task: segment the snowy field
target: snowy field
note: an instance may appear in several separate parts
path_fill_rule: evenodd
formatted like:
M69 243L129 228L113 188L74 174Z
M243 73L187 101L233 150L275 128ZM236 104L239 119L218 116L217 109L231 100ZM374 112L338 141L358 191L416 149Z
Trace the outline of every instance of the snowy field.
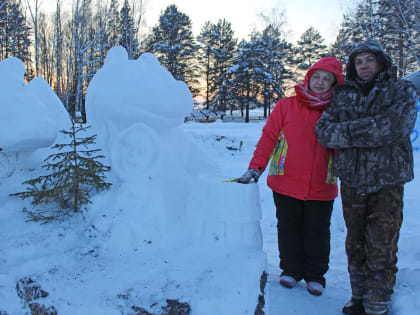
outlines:
M118 48L111 50L103 67L93 79L88 89L86 98L87 118L98 136L97 143L107 157L104 163L113 166L108 179L113 185L110 190L93 196L91 205L80 215L44 225L26 222L28 217L21 209L30 206L29 202L10 197L9 194L24 190L23 181L44 174L43 161L52 152L51 145L65 141L57 130L69 128L70 122L60 102L42 78L33 79L28 85L23 81L24 67L19 60L10 58L0 62L0 93L3 99L0 121L4 129L0 136L0 315L36 314L95 315L119 314L234 315L254 314L261 294L260 281L264 271L268 273L263 312L268 315L288 314L337 315L350 295L344 248L345 228L341 213L341 201L336 199L332 220L332 248L330 268L326 276L328 286L321 297L309 295L303 282L291 290L279 286L279 276L275 212L271 192L266 185L266 173L257 184L243 185L224 181L241 175L246 170L264 123L182 123L192 107L192 98L185 84L175 81L151 54L146 54L134 61L128 61L125 51ZM417 166L414 181L406 185L404 219L399 246L399 270L392 307L394 315L413 315L420 309L420 257L419 170ZM420 151L415 151L415 165L420 164ZM413 134L414 146L420 148L419 139Z
M12 57L0 62L0 94L4 97L0 119L5 132L0 134L0 223L0 314L138 314L224 314L228 315L253 314L262 293L260 283L266 268L266 256L262 249L261 212L258 186L226 183L215 158L210 158L200 140L195 140L185 129L184 118L193 107L192 97L185 83L174 80L153 55L145 54L137 60L129 60L124 49L117 47L109 52L104 66L91 81L86 96L86 110L92 132L98 133L97 144L106 156L104 163L112 167L108 180L113 184L111 190L92 196L92 204L81 214L63 221L48 224L28 223L24 207L32 210L30 200L13 199L9 194L26 190L22 182L45 174L42 161L53 152L51 145L67 141L57 130L70 128L70 121L61 103L41 77L26 84L23 79L25 70L21 60Z

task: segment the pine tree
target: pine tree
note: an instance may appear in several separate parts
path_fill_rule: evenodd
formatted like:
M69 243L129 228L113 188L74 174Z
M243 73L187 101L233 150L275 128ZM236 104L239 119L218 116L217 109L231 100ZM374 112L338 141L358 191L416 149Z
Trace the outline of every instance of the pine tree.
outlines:
M343 14L343 21L339 30L339 32L334 43L332 43L329 50L331 55L335 57L340 60L344 64L346 64L348 56L354 44L351 41L352 36L350 33L352 22L350 16Z
M55 72L55 91L58 97L63 101L62 95L63 89L63 80L62 76L63 72L63 61L64 57L63 53L64 37L62 25L62 21L61 0L56 0L56 9L54 15L54 29L53 33L54 43L54 47L53 52L54 50Z
M296 54L300 62L297 70L298 79L302 79L307 70L317 61L322 57L326 56L327 52L326 45L323 44L324 40L317 30L313 27L309 27L301 36L299 41L297 41L297 47Z
M179 11L176 5L169 5L159 17L159 23L153 28L151 36L148 39L146 46L148 50L156 55L162 65L165 66L175 79L186 82L194 96L198 92L196 86L198 82L197 77L198 72L197 65L194 60L196 51L198 48L194 40L192 33L192 26L190 18L186 14Z
M134 22L134 18L132 14L132 10L127 0L125 0L120 12L119 27L119 34L120 38L119 41L119 45L127 49L128 57L130 59L134 59L137 55L138 48L138 44L136 36L137 32Z
M199 44L199 49L198 60L200 68L200 73L204 78L205 99L206 109L209 110L212 95L211 94L212 87L211 86L211 77L214 73L214 64L213 51L215 43L215 37L213 36L213 32L214 24L209 21L207 21L202 28L197 40L198 40Z
M118 10L118 4L117 0L112 0L110 1L109 18L106 25L106 29L107 49L104 53L103 55L103 59L101 60L105 60L106 54L110 48L114 47L118 44L119 30L118 31L119 26L118 26L120 19L120 14Z
M380 35L380 39L383 44L386 51L392 57L395 64L398 68L400 77L407 75L408 73L417 69L420 65L420 47L418 39L420 31L418 19L420 16L420 1L416 0L377 0L377 10L376 14L378 19L380 19L382 27L382 32Z
M257 96L262 87L262 84L264 80L264 72L265 66L263 61L264 49L259 38L257 33L252 33L250 41L242 41L239 45L239 53L236 60L236 65L234 73L234 78L232 84L233 84L236 96L236 100L239 102L242 115L245 108L245 122L249 123L249 112L251 103L258 103Z
M279 28L273 25L269 24L263 31L261 35L261 42L264 52L262 56L265 66L262 95L264 100L264 118L270 113L270 105L276 100L284 96L284 92L283 90L286 80L291 78L291 72L286 67L286 58L291 55L291 45L285 41L281 40L281 36Z
M231 23L224 19L220 19L217 24L214 25L213 30L213 35L215 45L213 50L214 58L214 72L211 78L212 83L211 86L211 90L214 94L220 88L224 81L223 75L230 67L234 65L235 57L237 54L237 40L234 36L234 32L231 27ZM228 99L224 94L220 94L214 105L218 108L224 111L225 110Z
M63 144L56 144L51 148L59 152L51 154L45 159L45 163L42 167L49 171L49 174L25 181L23 184L29 185L26 191L9 195L23 199L30 199L34 210L23 209L29 216L29 221L39 221L42 223L47 223L53 220L62 219L66 216L82 211L82 207L90 203L90 197L93 191L97 192L109 189L112 184L105 182L105 173L110 171L110 167L102 164L99 160L105 156L98 154L102 149L88 149L90 145L95 144L96 135L86 136L84 137L80 135L88 130L91 126L84 126L79 123L73 122L71 130L63 130L60 132L70 138L70 142Z
M394 64L398 66L400 77L404 76L418 68L420 65L420 46L417 39L420 33L420 0L363 0L358 5L355 10L345 15L335 43L332 45L331 52L336 55L342 60L347 56L353 45L365 40L372 39L377 40L384 48L387 54L391 56Z
M31 43L29 39L30 33L30 29L26 22L25 16L20 3L14 0L0 0L0 60L11 56L19 58L25 63L30 61L29 47ZM30 66L28 70L29 73Z

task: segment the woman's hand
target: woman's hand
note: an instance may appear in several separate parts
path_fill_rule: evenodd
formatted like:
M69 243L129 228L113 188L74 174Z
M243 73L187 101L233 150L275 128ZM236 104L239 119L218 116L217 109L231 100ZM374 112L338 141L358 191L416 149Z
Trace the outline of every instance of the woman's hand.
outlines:
M248 169L242 176L237 179L237 182L240 183L244 184L248 184L251 182L257 182L261 174L259 170L253 169Z

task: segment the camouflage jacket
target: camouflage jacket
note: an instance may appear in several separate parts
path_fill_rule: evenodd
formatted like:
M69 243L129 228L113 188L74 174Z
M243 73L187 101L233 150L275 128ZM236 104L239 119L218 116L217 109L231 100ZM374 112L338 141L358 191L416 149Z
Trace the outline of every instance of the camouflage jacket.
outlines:
M416 121L417 109L416 105L418 98L414 85L407 81L390 78L384 79L385 73L380 73L368 95L365 95L355 81L348 80L346 84L336 88L334 97L331 105L323 114L316 125L316 133L319 141L324 147L338 149L334 161L333 174L338 176L342 182L356 189L358 193L371 193L376 192L385 187L404 183L413 179L413 156L410 135Z

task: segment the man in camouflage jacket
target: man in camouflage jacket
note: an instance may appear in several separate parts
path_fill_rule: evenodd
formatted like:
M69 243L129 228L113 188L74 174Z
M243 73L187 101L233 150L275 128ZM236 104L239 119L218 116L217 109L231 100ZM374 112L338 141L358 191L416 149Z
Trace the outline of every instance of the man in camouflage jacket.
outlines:
M334 175L340 177L344 219L347 227L346 250L348 258L348 268L352 290L352 298L343 308L343 314L387 314L396 277L397 245L402 220L403 196L403 184L413 179L413 156L410 135L416 121L418 97L414 85L407 81L396 79L396 71L390 59L376 41L369 40L354 47L350 54L346 70L346 84L336 87L334 97L330 107L323 114L316 125L316 133L319 141L324 147L337 149L334 164Z

